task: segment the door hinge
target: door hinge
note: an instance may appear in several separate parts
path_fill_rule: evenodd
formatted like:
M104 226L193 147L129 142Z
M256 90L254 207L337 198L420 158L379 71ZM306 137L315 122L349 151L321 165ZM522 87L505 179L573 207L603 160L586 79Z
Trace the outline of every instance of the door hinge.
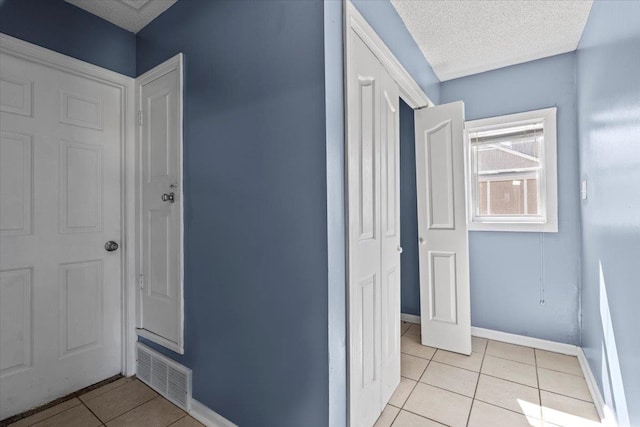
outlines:
M144 111L140 110L138 112L138 125L141 126L143 125L143 112Z
M141 290L144 289L144 276L145 275L141 274L139 276L139 287Z

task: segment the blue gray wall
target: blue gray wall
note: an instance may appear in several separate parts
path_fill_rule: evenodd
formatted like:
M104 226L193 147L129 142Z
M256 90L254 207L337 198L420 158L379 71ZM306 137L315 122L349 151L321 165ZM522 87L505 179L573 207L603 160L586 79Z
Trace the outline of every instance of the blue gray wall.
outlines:
M578 152L575 66L577 57L574 52L441 83L441 103L464 100L466 110L466 120L470 120L557 106L558 187L559 233L469 232L472 325L480 327L572 344L579 344L579 310L580 254ZM546 303L539 304L542 297Z
M581 204L582 220L582 346L608 406L616 411L620 426L640 426L640 337L638 315L640 293L640 1L595 1L578 50L578 88L580 136L580 172L582 177L588 180L588 199Z
M181 0L139 33L137 39L137 73L142 73L181 51L185 56L184 152L185 190L185 356L171 355L194 370L193 396L197 400L241 426L275 426L328 425L328 301L327 182L325 111L324 10L322 1L241 1Z
M435 104L440 104L440 82L399 15L389 0L351 0L355 7L371 26L417 83Z
M0 32L64 54L135 78L136 45L135 35L62 0L0 0Z
M401 217L401 244L403 251L401 258L401 312L405 314L420 315L420 294L419 271L418 238L417 205L416 172L415 147L415 130L414 111L404 101L400 100L400 191Z

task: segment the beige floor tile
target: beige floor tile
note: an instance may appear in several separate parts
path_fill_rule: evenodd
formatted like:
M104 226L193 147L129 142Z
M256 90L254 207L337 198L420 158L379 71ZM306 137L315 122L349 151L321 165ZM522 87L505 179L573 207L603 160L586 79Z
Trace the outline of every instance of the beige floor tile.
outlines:
M581 377L556 371L549 370L544 368L538 368L538 377L540 385L540 389L575 398L591 402L592 398L585 380Z
M412 325L411 323L402 321L401 324L401 335L404 335L411 326Z
M404 335L409 335L418 336L418 338L421 334L421 326L418 324L411 324L411 325Z
M12 427L25 427L30 426L40 421L44 420L69 409L81 404L81 403L78 399L74 398L61 403L57 405L42 411L36 413L26 418L24 418L10 425Z
M577 357L536 349L535 349L537 366L540 367L583 377L582 370L578 361Z
M102 424L99 419L94 416L84 405L79 405L74 407L33 425L33 427L96 427Z
M80 396L79 395L79 399L85 402L96 397L128 383L136 380L133 376L128 378L121 378L113 382L107 384L99 388L90 391Z
M435 386L473 398L479 374L472 371L432 361L420 379L420 382Z
M418 383L409 398L405 404L404 409L422 416L453 427L465 427L471 406L472 399L464 396L424 384Z
M543 421L533 418L529 418L524 415L501 408L476 400L475 399L469 420L468 427L541 427Z
M475 399L532 417L541 419L539 392L537 388L530 387L501 379L481 374L475 396Z
M401 352L406 354L427 359L431 359L435 353L437 349L427 346L423 346L420 342L420 337L416 335L405 335L401 337Z
M403 408L402 407L406 401L416 384L416 381L407 378L401 377L400 383L396 389L389 402L389 404L399 408Z
M541 394L542 412L544 421L564 427L597 427L601 426L594 404L592 403L541 390Z
M374 425L374 427L390 427L397 415L400 409L390 405L386 405L386 406L382 413Z
M482 364L483 354L479 353L473 353L469 356L442 350L438 350L432 358L432 360L461 368L479 372Z
M487 339L473 336L472 339L472 351L478 353L485 353L488 341Z
M169 426L171 427L205 427L205 426L193 418L189 416L185 416L179 420L174 423Z
M158 397L114 419L107 423L107 427L134 427L138 426L155 427L165 427L174 422L187 415L185 412L167 400L161 397Z
M391 427L443 427L443 424L438 423L434 421L406 411L401 410Z
M401 354L401 376L417 381L423 373L429 362L429 360L405 354Z
M115 389L98 396L85 402L89 409L99 417L103 422L107 422L140 405L158 396L159 395L137 379Z
M531 348L507 343L490 340L487 346L486 354L527 364L535 365L535 361L534 350Z
M534 366L501 358L488 355L485 355L484 361L482 367L481 373L537 388L537 382L536 367Z

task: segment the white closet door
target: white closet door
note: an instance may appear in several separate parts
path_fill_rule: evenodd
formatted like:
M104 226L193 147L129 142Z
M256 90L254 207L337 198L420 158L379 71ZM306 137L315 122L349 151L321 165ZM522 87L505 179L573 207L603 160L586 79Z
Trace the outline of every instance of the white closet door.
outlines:
M139 103L142 121L140 142L142 163L141 173L142 213L142 251L139 334L175 351L183 352L183 294L182 271L182 134L181 111L182 100L180 56L139 77Z
M374 55L355 32L350 32L350 51L348 79L348 145L347 149L349 241L349 336L350 362L349 371L350 405L350 426L370 426L374 424L400 380L400 331L399 192L398 91L397 85Z
M357 122L349 124L348 161L349 255L350 379L351 409L351 427L373 426L381 411L381 318L380 313L381 281L380 274L381 260L379 191L380 187L380 135L379 110L380 94L378 89L381 65L356 34L352 33L352 69L349 75L348 108L356 110L350 117L358 117Z
M402 250L400 246L400 199L399 120L399 88L387 72L381 74L380 83L381 96L380 101L380 171L381 267L381 338L382 410L399 384L400 378L400 254Z
M468 262L468 236L466 220L463 134L464 130L464 105L461 101L415 111L419 256L421 309L422 344L464 354L471 354L469 269Z
M121 244L121 146L122 140L121 93L118 88L4 54L0 59L0 420L120 373L121 369L121 299L122 295L121 250L117 250L115 244ZM110 241L115 243L106 251L105 244Z

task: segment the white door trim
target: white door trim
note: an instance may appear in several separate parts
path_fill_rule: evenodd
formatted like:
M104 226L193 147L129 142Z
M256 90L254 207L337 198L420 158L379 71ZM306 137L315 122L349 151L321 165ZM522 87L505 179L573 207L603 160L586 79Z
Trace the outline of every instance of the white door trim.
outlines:
M347 0L345 3L345 22L346 28L345 35L351 29L362 39L367 46L375 55L399 86L400 90L400 97L414 110L435 105L415 81L365 19L358 11L351 1ZM345 38L345 58L349 58L349 45Z
M146 84L172 71L177 71L179 80L177 105L178 117L178 175L178 208L180 212L179 237L179 261L178 265L180 281L179 285L181 290L180 309L179 342L175 343L161 336L147 330L138 327L142 324L140 308L142 301L137 301L135 312L135 330L137 335L152 341L180 354L184 354L184 198L183 175L183 112L184 76L183 53L178 54L153 68L135 79L135 105L136 115L141 115L142 109L140 103L142 87ZM135 140L135 148L138 155L136 183L136 194L138 194L136 208L136 218L139 224L137 238L138 247L136 269L137 274L141 274L143 244L142 239L142 161L141 149L142 131L141 121L138 123ZM140 295L138 287L136 289L136 296ZM141 116L137 116L139 121Z
M122 288L122 350L121 363L123 375L129 376L135 374L135 343L137 339L135 332L135 275L136 257L135 190L135 146L134 107L135 103L134 92L134 79L124 75L7 35L0 32L0 49L2 53L98 82L119 89L121 93L121 122L123 126L121 130L121 180L122 232L121 236Z

